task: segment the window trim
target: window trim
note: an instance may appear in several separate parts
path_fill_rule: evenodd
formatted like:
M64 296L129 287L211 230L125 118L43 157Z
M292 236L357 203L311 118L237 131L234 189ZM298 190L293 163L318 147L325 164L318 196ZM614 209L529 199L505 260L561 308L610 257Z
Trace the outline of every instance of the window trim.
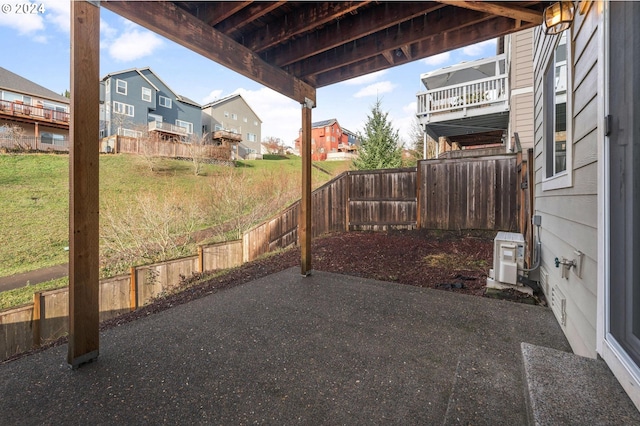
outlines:
M152 91L151 89L146 87L142 87L141 89L142 93L141 98L143 101L150 102L152 101ZM145 98L145 90L148 94L148 99Z
M166 97L162 95L158 95L159 99L158 104L164 108L171 109L172 107L172 99L168 97ZM164 103L163 105L163 100L167 100ZM167 102L168 100L168 104Z
M134 117L135 114L135 110L133 105L127 104L122 102L114 101L113 102L113 112L116 114L126 115L127 116ZM122 111L123 109L122 113L117 106L118 105L122 105ZM130 107L131 114L127 113L127 111Z
M547 136L548 128L549 125L555 126L555 121L551 124L545 119L548 113L549 103L547 92L547 75L551 70L550 68L555 65L555 51L561 39L561 35L553 42L553 49L546 65L542 83L543 113L543 138L542 142L544 159L543 160L543 169L542 190L545 191L573 187L573 181L573 89L573 41L571 28L562 34L566 34L567 45L566 72L567 77L566 98L566 166L565 170L547 177L548 156L553 155L553 151L548 148L550 143Z
M175 122L176 126L183 128L185 128L188 134L193 134L193 123L178 119L176 119ZM181 125L183 124L187 124L187 126Z
M116 79L116 93L127 96L128 87L128 85L127 81L119 79ZM124 84L123 88L124 87L123 92L120 91L120 83L122 83Z

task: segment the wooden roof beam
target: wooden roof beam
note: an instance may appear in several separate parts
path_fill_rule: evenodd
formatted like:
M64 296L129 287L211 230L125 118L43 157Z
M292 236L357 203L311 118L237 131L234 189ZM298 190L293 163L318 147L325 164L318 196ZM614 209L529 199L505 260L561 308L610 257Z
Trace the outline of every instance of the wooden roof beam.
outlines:
M244 36L243 44L251 50L257 52L261 52L282 43L292 37L312 30L321 25L324 25L356 11L369 3L369 1L363 1L359 2L311 2L307 3L303 2L298 4L305 5L281 17L278 23L273 23L250 34Z
M264 85L286 96L303 104L307 99L316 102L316 89L305 82L290 75L281 69L265 62L257 55L235 41L206 24L188 12L169 2L102 1L100 5L115 13L173 41L244 76Z
M512 19L503 17L495 17L472 26L468 26L452 31L436 34L411 46L413 54L412 60L420 59L469 45L469 40L480 42L512 33L516 30ZM326 86L371 73L389 68L389 64L382 54L374 57L314 76L317 88ZM400 58L394 64L398 65L410 62L408 58ZM529 28L536 25L528 23L521 28Z
M492 14L531 23L538 25L542 24L542 12L530 9L508 2L471 1L453 0L437 0L441 3Z
M411 43L428 39L437 34L445 34L467 26L471 26L494 17L493 15L464 9L460 10L449 7L436 14L428 14L423 18L418 18L412 21L401 24L396 27L376 33L339 48L339 55L332 50L313 57L301 62L290 65L287 69L290 73L299 77L305 77L309 75L316 75L373 57L378 56L383 52L395 52ZM399 59L391 57L391 64L397 63ZM382 53L385 57L388 61L389 58Z
M363 11L357 15L340 21L334 25L323 28L308 36L297 39L287 44L263 53L262 57L269 57L276 66L284 66L300 60L305 59L358 39L400 24L413 18L426 15L443 7L441 4L432 2L428 3L424 2L398 3L388 2L380 6ZM375 27L372 22L376 23Z
M231 1L225 2L219 1L221 2L203 2L196 7L197 17L201 20L212 26L214 26L224 21L240 11L244 8L252 3L252 1Z
M249 23L258 19L266 15L286 3L286 0L279 0L281 1L265 2L255 2L222 22L215 26L217 30L230 36L241 29Z

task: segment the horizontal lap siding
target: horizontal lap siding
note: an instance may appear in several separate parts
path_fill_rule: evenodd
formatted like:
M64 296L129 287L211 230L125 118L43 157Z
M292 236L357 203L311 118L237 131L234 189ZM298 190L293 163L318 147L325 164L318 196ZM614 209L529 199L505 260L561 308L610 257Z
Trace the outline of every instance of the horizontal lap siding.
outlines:
M422 227L429 229L471 229L514 230L517 226L516 187L515 156L500 156L478 159L454 160L429 160L419 162L422 172L420 213L422 220Z
M603 29L597 25L601 18L598 4L593 4L586 15L577 15L571 33L573 44L572 60L573 66L570 99L572 103L572 132L570 136L572 151L572 183L571 187L542 191L542 183L545 177L544 158L543 76L557 38L546 36L538 29L536 33L534 50L535 88L534 96L535 138L535 212L541 216L542 267L548 275L548 288L558 288L566 298L566 324L563 329L574 351L583 356L596 357L597 245L597 137L599 118L598 76L599 32ZM575 258L574 250L584 252L582 279L571 271L569 279L561 278L560 269L555 267L555 257Z

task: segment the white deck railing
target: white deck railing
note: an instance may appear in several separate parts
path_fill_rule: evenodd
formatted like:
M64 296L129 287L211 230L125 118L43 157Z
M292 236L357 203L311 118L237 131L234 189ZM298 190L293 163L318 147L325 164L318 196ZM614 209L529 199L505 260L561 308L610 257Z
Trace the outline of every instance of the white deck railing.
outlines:
M180 135L187 135L187 129L183 127L164 122L150 121L148 125L149 131L158 131L172 133Z
M427 91L423 92L417 94L417 112L418 116L443 114L476 108L480 108L496 104L507 103L508 99L507 75L499 75L501 76L487 78Z

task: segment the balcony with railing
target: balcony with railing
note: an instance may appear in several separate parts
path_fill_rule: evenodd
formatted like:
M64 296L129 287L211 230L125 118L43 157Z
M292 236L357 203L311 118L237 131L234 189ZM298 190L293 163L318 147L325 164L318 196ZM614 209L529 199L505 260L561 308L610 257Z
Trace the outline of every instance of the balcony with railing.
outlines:
M242 135L237 133L231 132L224 130L217 130L213 132L212 137L213 140L216 141L231 143L238 143L242 141Z
M70 114L64 111L60 111L40 106L28 105L21 102L16 102L0 100L0 117L5 118L11 117L14 120L26 122L36 122L45 123L53 127L64 128L69 128Z
M496 57L467 62L433 71L422 75L421 80L427 90L417 94L417 116L421 124L425 126L429 135L435 139L441 136L465 135L506 129L508 124L509 100L508 78L506 71L506 56L503 54Z
M148 123L148 128L149 132L154 132L152 131L158 132L165 133L173 135L182 136L187 136L188 132L186 128L169 123L156 121L155 120Z

